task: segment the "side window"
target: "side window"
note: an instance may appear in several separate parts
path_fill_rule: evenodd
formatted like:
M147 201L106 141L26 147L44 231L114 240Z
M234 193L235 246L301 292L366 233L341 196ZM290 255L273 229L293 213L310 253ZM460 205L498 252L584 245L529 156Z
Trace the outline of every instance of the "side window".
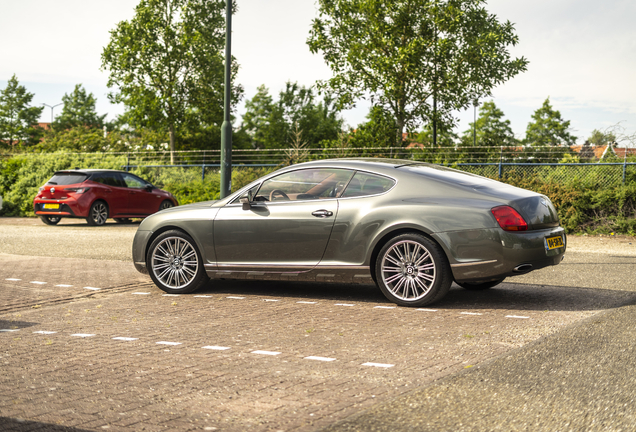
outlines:
M103 172L105 173L100 173L94 174L91 178L91 180L105 185L119 187L126 187L120 179L117 173Z
M377 175L360 172L357 172L348 184L346 189L341 196L342 198L365 196L379 194L387 191L392 188L395 183L395 181L391 179Z
M343 169L317 168L300 170L285 173L265 181L259 190L255 198L256 201L297 201L322 199L339 197L344 187L352 176L354 171Z
M135 188L140 189L145 188L147 183L139 178L130 174L121 174L124 180L126 186L130 188Z

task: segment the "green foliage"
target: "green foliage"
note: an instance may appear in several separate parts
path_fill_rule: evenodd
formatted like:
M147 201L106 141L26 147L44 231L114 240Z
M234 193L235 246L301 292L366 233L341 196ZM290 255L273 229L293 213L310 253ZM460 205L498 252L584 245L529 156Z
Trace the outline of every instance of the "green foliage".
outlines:
M400 142L405 128L409 129L428 119L450 117L453 109L465 108L475 100L489 95L494 87L525 70L528 62L523 58L511 58L508 48L517 44L518 39L510 22L501 23L483 7L485 0L414 0L404 1L382 0L318 0L319 17L314 19L307 43L313 53L321 52L334 75L329 81L319 83L319 88L333 92L336 96L339 108L350 107L359 99L369 97L374 105L380 106L394 117L397 127L396 140ZM435 98L437 109L433 108Z
M367 116L368 121L359 125L355 130L350 133L351 137L350 144L351 148L378 147L389 147L395 145L395 135L397 130L397 126L394 118L382 108L378 106L372 106Z
M552 108L549 97L544 102L541 108L537 109L532 116L533 121L528 124L526 132L525 143L537 146L555 146L564 145L568 147L576 143L576 137L569 133L570 121L563 120L559 111Z
M0 92L0 147L11 148L13 152L17 145L28 146L37 143L43 132L41 128L37 127L39 118L44 107L29 107L34 94L27 92L26 88L20 85L15 74L9 80L5 89Z
M225 0L141 0L136 8L134 17L129 21L121 21L111 33L111 40L102 52L102 68L109 71L108 87L118 87L118 91L110 94L109 99L116 103L124 103L127 109L123 121L134 127L144 126L156 130L170 133L170 150L175 151L175 136L180 128L195 125L219 125L223 118L223 100L224 60L222 53L225 43ZM236 104L242 94L242 87L234 85L232 89L232 102ZM233 60L232 67L233 82L238 70L238 64Z
M616 134L612 130L606 131L601 131L597 129L594 129L591 134L587 141L589 144L599 146L608 145L609 143L616 142L617 138Z
M510 121L504 119L504 113L497 107L492 100L482 104L479 109L479 115L475 123L469 123L470 127L466 130L462 136L462 145L470 146L473 145L473 126L475 129L476 146L498 147L505 146L515 146L518 144L510 125Z
M70 95L66 94L62 97L63 105L62 113L54 120L53 125L54 129L62 130L82 126L92 128L102 128L104 125L104 121L106 114L99 116L95 110L96 100L92 93L87 93L81 84L77 84L74 90Z
M343 121L334 108L331 99L327 97L317 103L312 89L300 86L296 83L287 82L284 90L280 92L278 101L274 101L267 88L263 85L259 86L257 93L252 99L246 102L246 111L244 115L241 130L251 137L252 147L262 149L276 149L288 147L292 143L294 130L298 127L302 131L303 139L309 147L319 147L322 141L336 139L342 127Z
M167 134L143 128L132 131L111 131L104 137L103 130L84 126L77 126L69 129L55 129L46 132L41 142L28 150L35 152L50 153L61 151L66 152L120 152L154 150L167 150Z

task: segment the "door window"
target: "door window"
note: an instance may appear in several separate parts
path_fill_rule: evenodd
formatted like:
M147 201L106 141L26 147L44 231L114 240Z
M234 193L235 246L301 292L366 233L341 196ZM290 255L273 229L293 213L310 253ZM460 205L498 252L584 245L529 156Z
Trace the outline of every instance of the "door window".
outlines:
M344 169L318 168L314 169L307 169L288 172L272 178L264 182L255 197L255 201L297 201L333 198L338 198L346 185L353 175L353 171Z
M362 172L357 172L348 184L346 190L341 194L341 198L366 196L378 194L386 192L394 186L395 182L394 180L381 176Z
M141 179L133 175L129 174L122 174L122 176L127 187L131 188L142 189L146 187L148 183Z
M108 186L121 187L126 187L125 183L121 179L118 173L112 172L103 172L101 173L96 173L91 176L91 180Z

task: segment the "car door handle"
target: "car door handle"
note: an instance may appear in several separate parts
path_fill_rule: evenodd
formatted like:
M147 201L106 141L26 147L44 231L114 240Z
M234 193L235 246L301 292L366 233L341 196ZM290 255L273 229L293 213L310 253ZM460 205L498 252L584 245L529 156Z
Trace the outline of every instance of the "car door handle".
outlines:
M318 210L313 212L312 211L312 215L316 217L323 218L329 217L333 215L333 212L326 210Z

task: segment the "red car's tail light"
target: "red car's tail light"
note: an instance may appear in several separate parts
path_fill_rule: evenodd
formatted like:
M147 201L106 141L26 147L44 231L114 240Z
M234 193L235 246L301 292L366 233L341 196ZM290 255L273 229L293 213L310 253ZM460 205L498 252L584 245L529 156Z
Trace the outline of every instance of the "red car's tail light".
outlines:
M528 229L528 225L521 215L517 211L511 207L507 206L497 206L499 207L492 208L491 211L500 226L503 230L510 231L525 231Z
M84 193L91 189L88 187L84 187L80 188L65 188L64 190L68 192L72 192L80 194L83 193Z

